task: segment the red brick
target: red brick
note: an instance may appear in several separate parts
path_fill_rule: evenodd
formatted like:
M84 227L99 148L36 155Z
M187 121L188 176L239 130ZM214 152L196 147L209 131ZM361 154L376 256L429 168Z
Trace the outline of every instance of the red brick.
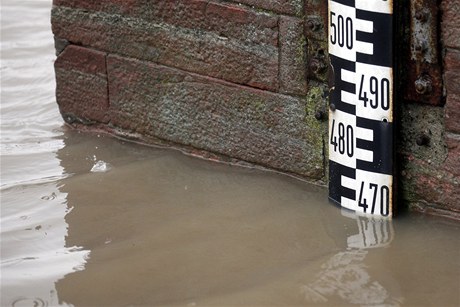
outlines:
M447 95L454 94L460 95L460 51L448 48L445 55L444 59L444 63L445 77L444 76L446 91L447 89Z
M277 45L278 33L277 29L278 23L278 17L260 13L239 6L212 2L205 0L190 0L186 1L176 0L129 1L115 0L89 1L90 0L57 0L56 5L103 12L110 14L118 14L136 18L140 18L146 21L158 23L162 22L181 27L196 30L200 29L213 32L223 37L232 38L251 43Z
M458 135L447 133L446 138L446 143L448 147L448 156L444 164L444 168L449 172L460 178L460 135ZM460 190L456 192L460 195ZM459 204L460 207L460 201Z
M81 47L69 45L55 61L56 81L56 98L61 112L66 120L71 122L76 119L80 120L84 122L91 121L107 122L108 118L107 111L109 106L107 77L106 66L106 54L101 52Z
M91 75L100 75L106 78L106 72L105 53L77 46L68 46L64 51L64 53L60 56L59 56L55 62L55 68L58 69L72 70Z
M456 133L460 133L460 95L452 94L448 94L447 97L445 108L445 126L447 131Z
M278 91L278 50L275 46L263 44L249 44L243 41L225 38L213 32L187 29L163 24L148 22L140 18L131 18L123 16L63 7L55 7L52 14L53 32L57 37L66 39L73 43L91 47L103 51L155 62L208 76L272 91Z
M430 176L422 175L417 178L417 184L422 200L428 202L434 207L440 209L456 212L460 212L460 185L458 181L454 181L450 176L444 177L443 175L435 176Z
M323 177L322 130L321 126L308 124L305 119L305 105L302 99L248 88L189 73L143 61L134 60L108 55L109 88L111 107L111 124L125 130L225 155L277 169L319 179Z
M403 180L401 180L404 198L412 209L419 211L423 211L427 209L438 211L452 212L452 216L459 216L460 210L460 185L459 176L454 173L458 173L458 159L454 157L455 153L454 151L450 157L457 160L449 162L446 160L441 166L433 165L425 161L418 159L413 156L405 156L403 160L403 164L405 168ZM414 204L423 204L419 208L412 206ZM457 168L454 171L451 167Z
M303 21L300 19L292 17L284 17L280 17L280 92L286 94L303 95L307 95L306 54L306 40L303 33Z
M453 132L460 133L460 51L448 48L447 47L444 59L444 81L447 95L445 109L445 118L446 130Z
M441 26L442 38L444 46L447 47L460 49L460 2L457 0L443 0L441 4L442 12L442 21Z

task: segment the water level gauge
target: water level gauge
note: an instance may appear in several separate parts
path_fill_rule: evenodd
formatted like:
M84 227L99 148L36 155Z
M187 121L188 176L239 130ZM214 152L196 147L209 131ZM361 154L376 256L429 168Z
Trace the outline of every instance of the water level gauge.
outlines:
M394 211L393 148L393 107L394 103L393 56L393 1L379 0L329 0L329 52L331 63L331 86L329 122L329 198L343 207L361 213L391 217Z

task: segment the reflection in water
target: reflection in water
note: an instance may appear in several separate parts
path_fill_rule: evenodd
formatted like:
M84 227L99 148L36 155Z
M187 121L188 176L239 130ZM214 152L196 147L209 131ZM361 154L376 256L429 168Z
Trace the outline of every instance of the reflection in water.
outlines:
M0 147L1 191L1 243L1 285L0 306L59 306L56 282L68 274L83 269L89 252L76 245L66 245L68 225L65 219L71 208L67 207L66 193L60 193L58 180L65 177L55 152L64 146L62 135L62 121L57 108L54 91L55 87L53 63L55 58L53 39L50 27L51 0L36 0L30 1L2 0L0 5L1 17L1 68L1 101L0 108L1 142Z
M301 292L305 295L305 299L309 302L320 303L327 303L330 297L336 296L348 303L361 305L398 306L403 302L403 298L391 293L377 280L372 278L365 263L365 259L368 254L370 249L377 248L384 248L388 247L393 239L394 233L392 220L365 216L360 216L342 209L342 215L356 220L359 233L347 237L347 248L331 257L328 261L321 266L322 270L317 276L317 280L312 283L301 287Z
M66 205L66 193L60 193L55 183L31 184L2 189L1 232L1 255L2 289L1 306L58 306L59 302L55 284L67 274L83 269L90 252L77 246L67 246L65 241L68 225L65 220L65 216L71 211Z
M354 215L356 214L342 208L342 215L349 218L356 220L359 232L359 233L347 237L347 244L348 248L358 249L360 250L365 249L389 247L391 242L393 241L394 233L392 222L392 220L383 218L368 216Z

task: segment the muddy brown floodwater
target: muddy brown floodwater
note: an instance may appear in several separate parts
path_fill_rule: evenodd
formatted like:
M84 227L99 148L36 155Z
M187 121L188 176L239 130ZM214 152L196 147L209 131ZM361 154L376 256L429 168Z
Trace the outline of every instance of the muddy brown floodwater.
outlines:
M326 190L282 175L203 161L172 150L152 148L125 142L102 135L74 132L64 127L55 103L53 67L54 54L49 22L50 0L20 1L7 0L1 4L2 57L1 71L1 306L235 306L369 305L376 306L460 306L460 223L417 215L404 215L392 221L355 216L328 203Z

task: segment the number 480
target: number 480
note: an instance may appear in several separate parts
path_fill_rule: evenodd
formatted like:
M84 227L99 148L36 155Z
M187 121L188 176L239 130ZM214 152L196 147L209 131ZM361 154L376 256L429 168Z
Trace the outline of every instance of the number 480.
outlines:
M336 121L337 120L333 119L332 124L330 136L330 144L333 145L333 149L336 153L338 149L338 152L342 155L346 153L350 158L354 156L354 136L353 127L350 125L346 125L340 121L337 128L336 127ZM336 129L339 131L336 134Z

